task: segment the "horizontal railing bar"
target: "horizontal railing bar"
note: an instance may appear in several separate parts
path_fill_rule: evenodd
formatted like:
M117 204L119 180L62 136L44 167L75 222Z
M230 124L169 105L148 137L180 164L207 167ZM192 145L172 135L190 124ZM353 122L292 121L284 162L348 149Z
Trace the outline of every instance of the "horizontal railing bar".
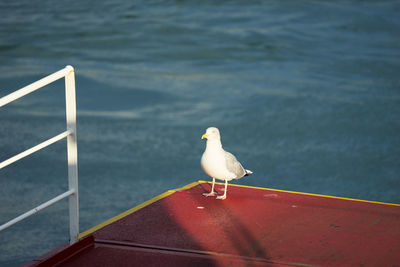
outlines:
M64 77L71 71L74 69L70 66L67 66L67 67L43 78L14 92L1 98L0 99L0 107L1 107L9 103L30 93L55 81Z
M18 154L0 163L0 169L1 169L12 163L21 159L33 153L50 145L66 137L72 133L70 130L68 130L64 132L37 145Z
M69 190L62 194L61 194L54 198L50 200L23 214L19 216L0 226L0 231L1 231L24 219L48 207L65 198L75 193L75 190Z

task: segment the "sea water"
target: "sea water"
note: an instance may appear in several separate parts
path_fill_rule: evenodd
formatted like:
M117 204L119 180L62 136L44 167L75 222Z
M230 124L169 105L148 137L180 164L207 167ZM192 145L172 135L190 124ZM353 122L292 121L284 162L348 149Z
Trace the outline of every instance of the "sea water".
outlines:
M0 1L0 97L69 65L74 66L76 75L80 216L80 231L84 231L138 204L170 189L177 188L198 180L211 180L200 169L200 158L206 142L200 139L208 126L220 128L224 148L236 155L245 168L252 170L255 174L232 183L378 201L400 203L400 4L396 1L133 1L123 0L95 1L18 1ZM66 144L65 140L0 170L0 224L5 222L67 190ZM61 80L0 109L0 162L65 130L64 84ZM0 233L0 266L17 266L35 258L68 241L68 202L64 201Z

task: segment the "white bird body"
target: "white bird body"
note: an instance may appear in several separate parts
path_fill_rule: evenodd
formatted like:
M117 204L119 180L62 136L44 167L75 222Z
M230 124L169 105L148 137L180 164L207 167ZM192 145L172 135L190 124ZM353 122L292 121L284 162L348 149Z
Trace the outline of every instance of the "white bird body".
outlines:
M225 182L225 191L223 196L217 196L218 199L226 199L227 183L233 179L239 179L246 175L250 175L252 172L244 169L240 163L234 155L224 150L221 143L219 130L214 127L209 127L206 132L202 137L202 139L207 138L206 148L202 156L201 161L201 166L206 174L213 178L213 181L211 193L205 194L207 196L215 196L214 189L215 179L224 180Z
M201 159L201 166L205 173L211 177L221 180L227 180L229 181L233 179L242 178L234 173L228 170L226 160L227 156L230 157L235 157L231 153L227 152L220 146L214 142L207 142L207 146L205 151ZM244 174L244 169L238 161L239 166L243 171ZM226 155L229 153L231 155Z

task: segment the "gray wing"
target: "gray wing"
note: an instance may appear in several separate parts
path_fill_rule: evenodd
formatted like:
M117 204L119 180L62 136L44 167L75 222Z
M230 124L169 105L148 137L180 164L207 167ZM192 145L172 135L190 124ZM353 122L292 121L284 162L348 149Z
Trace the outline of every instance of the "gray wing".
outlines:
M236 175L235 179L238 179L244 176L246 173L244 169L240 163L233 154L230 153L225 151L225 154L226 166L228 170Z

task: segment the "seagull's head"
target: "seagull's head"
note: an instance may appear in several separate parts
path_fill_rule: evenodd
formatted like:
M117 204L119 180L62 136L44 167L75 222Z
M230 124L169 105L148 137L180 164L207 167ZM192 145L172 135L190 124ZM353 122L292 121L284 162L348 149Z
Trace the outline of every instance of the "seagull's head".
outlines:
M202 139L213 140L220 140L220 133L218 129L219 128L213 127L209 127L206 131L206 133L202 135Z

